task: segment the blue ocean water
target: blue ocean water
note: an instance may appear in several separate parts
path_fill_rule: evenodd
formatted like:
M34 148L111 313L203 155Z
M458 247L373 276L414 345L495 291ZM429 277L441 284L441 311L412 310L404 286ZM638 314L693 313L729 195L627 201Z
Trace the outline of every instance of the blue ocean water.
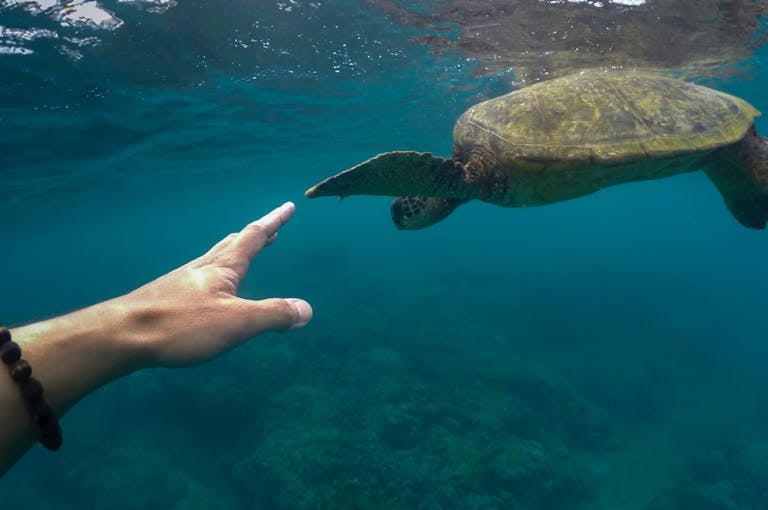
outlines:
M63 24L58 7L34 11L27 2L0 1L0 171L3 177L0 320L9 325L40 319L124 293L201 253L219 239L288 199L297 203L297 212L276 243L258 257L241 291L246 297L297 296L312 302L316 317L303 331L265 335L199 368L137 372L90 395L64 417L65 447L55 455L36 447L0 481L4 501L17 501L25 509L445 509L756 510L768 508L768 409L765 331L768 233L742 228L729 214L703 172L615 187L584 198L538 208L514 209L469 202L440 224L420 232L399 232L390 223L387 197L306 200L302 192L319 180L385 150L412 149L450 155L452 123L468 106L516 87L514 70L484 72L483 63L454 47L437 52L413 41L437 28L410 23L374 2L260 2L101 3L122 25ZM699 74L696 80L744 98L767 113L768 47L760 45L727 73ZM457 37L458 27L449 23L442 35ZM758 36L768 30L764 17L756 23ZM411 10L427 13L434 5L421 3ZM760 117L756 129L768 134L768 123Z

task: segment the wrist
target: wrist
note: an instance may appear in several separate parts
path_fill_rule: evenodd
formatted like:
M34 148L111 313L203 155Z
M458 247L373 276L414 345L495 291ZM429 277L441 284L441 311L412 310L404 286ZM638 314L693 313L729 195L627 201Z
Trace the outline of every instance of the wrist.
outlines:
M141 356L136 344L130 341L131 332L125 329L130 323L130 312L119 304L119 300L111 300L58 317L13 329L14 339L19 343L36 376L42 383L51 405L60 415L86 394L107 383L140 368Z

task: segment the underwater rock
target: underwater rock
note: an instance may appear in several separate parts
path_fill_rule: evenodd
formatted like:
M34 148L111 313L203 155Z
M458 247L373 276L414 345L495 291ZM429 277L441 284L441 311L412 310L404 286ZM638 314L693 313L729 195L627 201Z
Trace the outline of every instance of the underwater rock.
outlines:
M399 353L391 349L380 347L376 347L369 351L367 357L367 361L372 369L381 372L399 372L403 367L403 363L402 358Z
M457 508L549 510L555 508L578 509L594 499L596 491L589 474L570 466L570 447L583 441L570 436L573 423L564 428L560 418L584 420L584 409L574 394L551 389L552 380L545 384L540 376L529 375L529 385L550 388L520 398L521 385L501 388L490 386L476 366L467 371L471 361L443 346L447 359L432 359L434 369L428 373L414 367L413 352L359 345L333 363L321 353L294 383L269 399L263 413L269 420L231 468L231 477L244 503L267 508L314 509L420 510ZM559 413L552 406L565 406Z
M169 453L159 453L136 438L124 438L110 447L99 445L91 455L74 464L66 474L71 487L81 487L82 494L88 494L90 498L86 507L96 510L110 510L116 508L123 510L143 510L149 508L174 508L193 493L202 498L200 483L189 473L178 469L179 458ZM111 468L105 469L105 466L117 466L118 469ZM222 499L225 494L218 494L217 498ZM214 499L207 502L212 505Z
M741 445L723 441L709 444L704 444L690 460L685 474L671 487L645 506L642 510L676 510L689 508L699 510L759 510L768 508L768 490L766 490L766 474L768 474L768 446L764 443L749 443Z

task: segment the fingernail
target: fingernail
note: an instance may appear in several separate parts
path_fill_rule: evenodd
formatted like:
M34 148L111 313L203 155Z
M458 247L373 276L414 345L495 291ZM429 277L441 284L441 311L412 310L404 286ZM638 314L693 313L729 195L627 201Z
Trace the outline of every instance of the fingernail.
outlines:
M313 311L311 305L307 302L301 299L291 298L290 300L295 308L298 314L298 321L290 328L293 329L300 328L304 326L311 320L313 315Z

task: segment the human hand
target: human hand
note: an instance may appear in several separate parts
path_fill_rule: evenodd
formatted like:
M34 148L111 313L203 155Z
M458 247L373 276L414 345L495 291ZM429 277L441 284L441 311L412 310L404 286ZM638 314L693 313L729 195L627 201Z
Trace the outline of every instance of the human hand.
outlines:
M203 255L128 294L68 314L12 329L13 340L19 344L25 360L33 367L33 372L45 389L46 400L59 418L80 399L102 385L138 369L156 366L180 366L204 361L265 331L294 329L306 325L312 319L312 309L306 301L294 298L274 298L255 301L239 298L236 294L252 260L264 247L275 241L278 229L294 215L295 205L286 203L238 232L226 237ZM34 438L24 402L11 378L0 376L0 476L33 444Z
M230 234L203 255L124 296L113 300L112 305L122 308L128 318L124 335L137 349L140 366L175 366L202 362L263 332L301 328L312 319L312 308L306 301L294 298L274 298L259 300L247 300L237 296L237 290L246 273L253 258L276 239L277 232L295 213L295 205L289 201L237 233Z

